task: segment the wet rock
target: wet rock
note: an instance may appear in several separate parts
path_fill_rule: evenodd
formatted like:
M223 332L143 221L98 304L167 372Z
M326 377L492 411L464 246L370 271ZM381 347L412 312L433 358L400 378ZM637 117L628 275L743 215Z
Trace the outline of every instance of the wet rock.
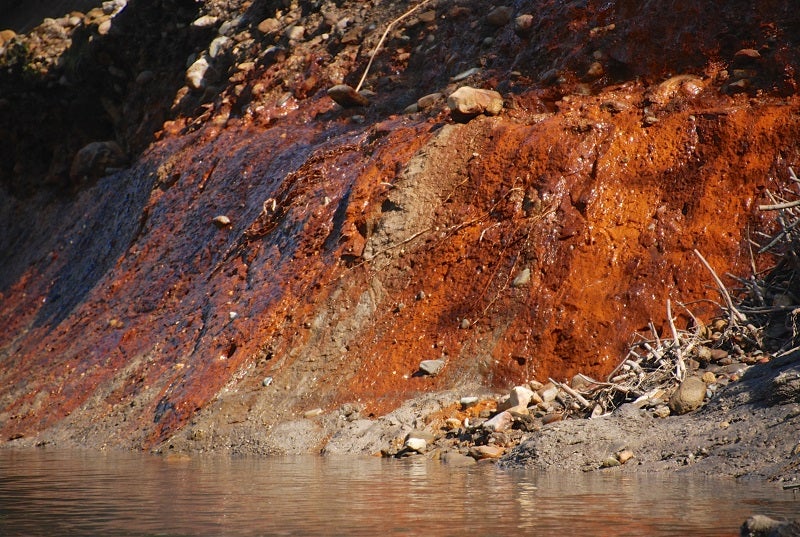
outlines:
M191 64L186 73L185 80L187 86L193 90L200 90L206 87L206 82L205 78L210 66L209 62L205 57L201 57Z
M694 376L690 376L685 379L677 389L670 399L669 403L669 407L672 412L679 415L690 412L702 406L706 396L706 385L700 377Z
M490 115L496 115L500 113L503 107L503 98L497 91L481 89L465 86L452 93L447 100L448 106L451 111L467 118L483 113Z
M70 176L71 180L76 181L99 178L107 173L110 169L123 167L127 165L127 156L120 146L114 141L104 141L100 142L93 142L81 148L75 156L70 169Z
M443 94L438 92L426 95L418 99L416 104L419 110L424 110L431 107L435 103L443 98Z
M740 528L740 535L743 537L796 537L800 536L800 522L795 520L781 521L762 515L753 515L746 520Z
M357 92L349 85L342 84L331 87L327 92L327 95L338 104L343 107L347 108L367 106L369 102L368 98Z
M436 360L425 360L419 363L419 370L428 375L433 376L437 375L443 368L445 364L445 360L438 359Z
M497 414L493 417L482 424L482 427L490 431L497 432L506 431L512 427L514 420L512 414L507 411L504 411Z
M496 27L504 26L510 22L513 12L512 8L507 6L498 6L493 9L486 15L486 19L489 24Z
M457 452L449 451L442 454L440 458L441 462L453 466L468 466L476 464L475 459Z
M473 446L469 451L469 456L470 456L477 460L492 459L500 458L505 452L503 448L493 445L481 445L479 446Z
M422 438L411 437L405 441L404 446L409 449L417 452L422 453L426 450L427 446L427 441Z

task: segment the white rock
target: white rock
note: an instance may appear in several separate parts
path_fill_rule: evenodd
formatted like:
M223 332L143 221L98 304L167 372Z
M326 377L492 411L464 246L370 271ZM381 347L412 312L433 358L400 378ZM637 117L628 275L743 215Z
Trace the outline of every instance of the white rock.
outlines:
M205 77L210 65L205 57L201 57L194 62L187 70L186 75L186 83L189 88L193 90L199 90L204 88L206 84Z
M415 437L411 437L406 440L405 445L408 449L419 452L423 452L427 447L427 443L425 439Z
M218 18L214 16L209 15L205 15L198 18L191 23L191 26L198 28L208 28L214 26L218 22Z
M510 392L507 400L503 404L498 406L498 410L507 410L514 407L527 407L531 400L535 392L524 386L515 386Z
M503 98L498 92L491 90L487 90L465 86L458 89L449 96L447 100L448 106L450 110L464 115L471 116L483 113L490 115L496 115L500 113L503 107Z
M513 417L508 411L502 411L482 424L482 427L490 431L499 432L510 429L513 423Z

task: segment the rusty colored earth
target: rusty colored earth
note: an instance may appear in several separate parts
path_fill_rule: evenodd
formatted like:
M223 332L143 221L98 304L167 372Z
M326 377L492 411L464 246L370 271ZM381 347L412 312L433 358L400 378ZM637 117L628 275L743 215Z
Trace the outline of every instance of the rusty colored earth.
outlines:
M341 109L324 90L343 81L355 86L384 27L403 12L395 3L325 2L164 2L129 2L105 35L88 23L77 30L62 62L36 70L12 63L0 74L1 148L0 333L0 442L54 443L151 449L182 433L199 446L233 445L317 407L325 411L357 403L365 414L381 415L419 393L477 384L497 390L528 379L567 379L579 371L602 378L619 363L635 331L665 327L665 300L684 302L678 324L714 313L712 280L693 252L697 248L719 273L747 274L751 266L748 237L771 224L757 209L766 189L781 184L800 163L800 102L797 93L800 41L800 14L790 0L693 2L686 1L512 2L513 18L499 27L486 21L484 1L434 2L391 32L366 81L375 94L365 109ZM194 92L184 85L185 57L206 47L217 34L185 24L206 13L239 20L238 51L212 85ZM424 111L401 113L426 93L450 93L461 84L495 89L505 97L501 115L454 122L442 100ZM87 142L115 138L132 156L129 166L86 183L68 179L71 157ZM266 18L306 28L302 40L256 29ZM357 42L320 15L320 5L353 22ZM445 359L445 368L435 377L419 374L418 365L425 359ZM514 27L519 14L533 15L531 28ZM473 66L481 69L460 82L452 78ZM146 89L138 73L157 72ZM111 84L109 65L123 73Z

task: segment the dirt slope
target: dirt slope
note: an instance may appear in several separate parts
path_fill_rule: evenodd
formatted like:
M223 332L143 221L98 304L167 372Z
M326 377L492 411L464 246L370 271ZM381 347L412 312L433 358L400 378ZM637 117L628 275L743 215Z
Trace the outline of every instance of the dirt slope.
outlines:
M498 389L528 379L569 378L579 370L601 378L617 365L632 334L652 321L662 329L665 299L682 300L701 318L715 310L709 276L692 252L698 248L719 272L746 273L750 267L746 233L771 225L755 206L800 160L797 84L799 17L789 1L751 2L512 2L506 17L476 1L433 1L391 31L365 82L374 93L366 108L341 109L325 93L342 80L355 87L384 28L407 7L394 2L139 2L131 0L122 10L105 9L45 23L27 36L4 37L0 79L1 137L0 252L0 440L152 449L175 437L198 449L238 446L264 452L263 432L320 407L325 413L353 403L366 415L382 415L413 395L475 384ZM464 85L497 89L505 99L502 114L455 123L441 98L425 111L402 112L422 96ZM76 152L91 141L115 140L128 157L106 173L71 166ZM420 360L445 358L445 369L435 378L418 374ZM210 66L201 80L188 80L187 66L204 57ZM225 215L231 223L217 226L212 219Z

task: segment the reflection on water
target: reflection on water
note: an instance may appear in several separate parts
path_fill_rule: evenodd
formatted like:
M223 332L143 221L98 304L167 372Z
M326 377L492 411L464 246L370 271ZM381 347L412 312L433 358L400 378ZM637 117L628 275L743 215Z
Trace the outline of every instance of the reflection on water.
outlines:
M123 535L127 536L230 535L365 535L487 536L548 534L621 536L670 535L735 536L744 518L756 512L777 517L800 517L800 499L772 484L738 483L731 480L689 479L654 475L634 477L602 472L558 475L500 471L490 465L454 468L426 461L315 457L257 458L200 457L180 459L125 453L0 450L0 535Z

